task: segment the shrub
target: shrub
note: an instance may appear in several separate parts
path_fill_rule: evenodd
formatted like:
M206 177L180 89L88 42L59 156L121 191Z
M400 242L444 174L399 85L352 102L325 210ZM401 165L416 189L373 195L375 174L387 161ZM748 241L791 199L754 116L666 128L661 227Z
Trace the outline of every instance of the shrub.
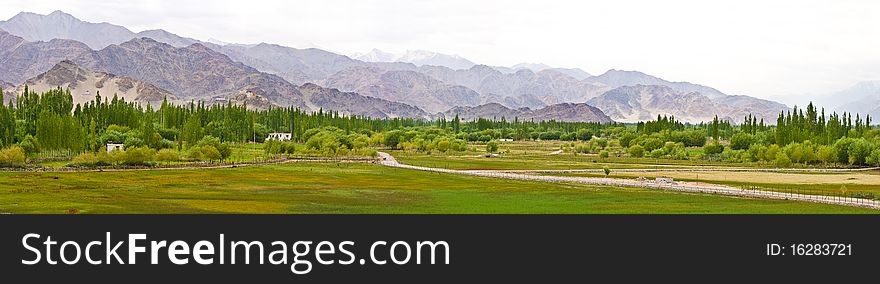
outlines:
M759 144L752 144L749 148L747 154L749 162L757 162L763 159L764 156L767 151L767 147L763 145Z
M643 157L644 155L644 151L645 151L643 147L639 145L633 145L628 149L628 153L633 157Z
M124 143L126 139L126 134L125 136L124 132L120 132L115 130L107 129L100 137L101 144L105 144L110 142L119 143Z
M363 134L353 134L351 135L350 135L348 140L351 141L352 147L352 149L356 149L365 148L370 145L369 137Z
M220 160L222 156L221 155L221 154L215 147L211 146L202 146L200 150L201 155L201 159L204 161L209 161Z
M600 158L605 159L607 159L609 156L609 152L606 150L601 150L599 154Z
M210 135L206 135L208 136L205 136L197 142L196 146L212 146L216 148L221 144L221 142L219 138Z
M708 144L704 146L704 150L707 155L716 155L722 153L724 150L724 146L716 142L714 143Z
M651 157L657 159L661 158L664 154L664 153L663 149L655 149L651 151L650 154Z
M598 139L593 140L593 143L601 149L603 149L607 147L608 145L608 141L609 140L600 138Z
M459 151L459 152L468 150L467 149L467 144L464 140L460 139L457 139L450 141L450 149L454 151Z
M23 165L26 161L26 157L25 150L21 147L14 145L4 149L0 150L0 165Z
M498 151L498 142L494 141L490 141L489 143L488 141L486 148L488 153L494 153Z
M622 147L629 147L632 141L639 137L635 134L633 133L625 133L619 138L619 142Z
M276 140L268 140L264 142L263 148L265 153L271 155L279 154L282 153L282 143Z
M594 134L590 129L582 128L583 129L579 129L576 133L576 137L578 140L585 141L591 140Z
M397 130L393 130L395 131L390 131L385 133L383 138L383 142L382 143L387 147L394 149L396 149L401 141L401 137L402 135L401 131ZM478 138L478 134L474 133L470 133L475 134ZM470 140L470 135L469 133L468 139L469 138L468 140ZM475 141L476 139L472 140L470 141Z
M139 147L137 148L131 148L120 152L123 154L122 163L126 165L148 165L150 161L153 161L156 151L147 147Z
M162 149L157 152L155 156L155 160L162 162L174 162L179 160L180 156L178 151L173 149Z
M857 139L849 146L849 155L848 160L850 164L863 165L866 163L866 159L871 153L872 149L871 145L867 140L863 139Z
M217 147L216 147L220 155L220 160L224 160L230 157L232 153L232 149L229 145L228 143L222 143ZM294 151L292 150L291 150L289 154L290 154ZM293 143L289 143L287 144L291 144ZM292 147L289 149L293 149Z
M542 140L560 140L561 134L561 132L557 131L549 131L547 132L543 132L539 134L539 139Z
M19 144L20 147L24 150L26 154L30 154L37 153L39 150L39 145L38 140L34 137L32 135L28 134L22 140Z
M779 146L775 144L773 144L769 146L764 154L764 155L763 159L768 162L772 162L775 161L777 155L781 150Z
M124 146L126 150L128 149L141 147L145 146L145 142L141 139L137 137L127 137L124 142Z
M112 161L110 156L105 152L100 152L96 153L90 152L86 152L76 156L72 159L71 166L107 166L112 165Z
M291 142L285 142L281 144L281 152L285 154L291 155L295 153L296 151L296 144ZM223 156L225 150L217 149L221 152L221 156ZM228 146L224 147L221 144L221 148L230 149ZM225 158L229 156L228 155L223 157L223 159L227 159Z
M783 152L778 152L774 164L776 167L783 168L790 167L791 165L791 161L787 154Z
M822 145L818 147L817 152L817 159L826 164L835 162L837 158L837 153L835 152L835 148L831 146Z
M446 152L449 150L450 146L450 145L449 141L444 139L438 142L437 143L436 149L441 152Z
M72 159L72 163L76 165L93 165L97 163L98 159L96 154L91 152L86 152L76 156Z
M749 134L740 132L733 135L730 140L730 147L734 150L743 150L748 149L754 140L753 136Z
M664 143L663 141L657 138L649 138L644 140L639 144L647 151L652 151L659 148L663 147Z

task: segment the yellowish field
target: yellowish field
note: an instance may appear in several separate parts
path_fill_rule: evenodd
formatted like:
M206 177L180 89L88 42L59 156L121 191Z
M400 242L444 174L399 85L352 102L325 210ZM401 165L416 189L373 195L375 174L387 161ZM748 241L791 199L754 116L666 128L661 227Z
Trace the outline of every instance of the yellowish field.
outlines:
M655 177L660 176L671 177L675 179L704 180L733 182L756 183L793 184L805 185L822 184L846 184L875 185L880 187L880 176L875 172L827 173L793 173L771 172L732 172L718 171L716 172L616 172L611 175L615 177Z
M776 191L801 191L808 194L836 195L849 196L858 193L871 193L875 195L880 195L880 175L877 171L863 172L833 173L779 172L730 172L718 171L696 172L675 172L671 171L649 172L612 172L610 178L630 178L645 177L651 179L658 177L670 177L676 180L685 181L691 181L734 186L756 186L762 189ZM592 177L605 176L601 173L552 173L551 175L576 176L588 176Z

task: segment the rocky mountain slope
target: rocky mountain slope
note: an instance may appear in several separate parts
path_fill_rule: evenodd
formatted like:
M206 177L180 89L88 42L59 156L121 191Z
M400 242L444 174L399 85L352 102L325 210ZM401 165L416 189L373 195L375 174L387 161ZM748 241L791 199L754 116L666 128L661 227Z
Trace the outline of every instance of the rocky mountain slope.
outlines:
M338 111L343 114L348 114L363 115L378 118L395 118L399 117L420 118L430 119L431 115L418 108L403 103L395 102L377 98L363 96L357 93L351 92L342 92L337 89L325 88L311 83L307 83L297 88L302 93L304 100L311 110L315 111L319 109Z
M309 83L306 87L299 87L275 75L264 73L238 62L232 61L229 57L198 43L180 49L148 38L140 38L118 45L111 45L104 49L79 57L75 61L90 68L128 76L154 84L175 94L184 100L212 100L218 98L234 99L244 94L256 98L268 100L269 104L279 106L291 106L313 111L318 109L333 110L348 114L367 115L378 117L396 117L400 116L425 117L425 112L417 108L400 103L322 88ZM252 106L266 105L253 102ZM302 93L304 89L310 93Z
M22 93L25 85L32 91L40 93L59 87L69 89L73 97L74 104L82 104L93 100L98 92L104 97L109 99L115 96L130 102L136 102L158 106L166 98L172 102L178 101L175 95L167 91L147 83L127 77L113 75L108 73L91 71L82 68L70 61L62 61L46 72L28 80L17 88L16 93Z
M682 121L695 123L713 120L715 115L722 119L740 122L750 113L768 122L773 121L780 111L787 108L784 106L766 106L759 103L752 105L747 105L747 110L738 106L754 101L750 98L746 98L747 102L737 102L736 100L744 98L739 96L728 96L714 100L698 92L682 92L667 86L651 85L637 85L635 86L623 86L609 91L586 102L602 110L616 121L627 122L635 122L653 119L660 115L673 116Z
M23 12L0 24L0 28L23 38L28 41L50 41L54 39L70 39L79 41L94 49L100 49L112 44L119 44L132 38L136 35L125 27L106 23L93 23L82 21L69 14L60 11L56 11L46 15Z
M0 80L8 82L17 85L22 83L26 80L47 71L60 61L67 60L78 56L92 51L85 44L72 40L54 39L47 41L30 42L6 32L0 30Z
M87 69L106 72L129 77L148 82L173 93L185 100L234 95L242 91L247 90L268 98L278 105L303 107L301 95L295 90L295 86L274 75L266 74L240 63L234 62L224 55L216 52L200 44L179 48L147 38L139 38L121 44L115 45L77 57L73 61Z
M299 49L270 44L262 43L253 46L233 45L220 46L214 47L234 60L248 64L253 64L261 67L255 67L266 73L276 74L295 84L299 84L323 79L337 72L350 67L365 65L361 62L335 53L313 48L305 49Z
M512 108L528 107L533 108L539 108L547 105L565 102L583 102L604 92L606 88L600 85L580 81L561 73L550 70L546 70L536 73L524 69L511 74L504 74L491 67L483 65L478 65L469 69L463 70L453 70L445 67L429 66L422 66L419 71L447 83L465 86L481 94L484 103L498 102Z
M568 103L556 104L534 110L529 108L512 109L497 103L491 103L473 107L455 107L441 114L448 119L450 119L457 115L462 119L466 120L470 120L478 118L497 119L504 118L508 120L512 120L517 117L520 120L533 120L537 121L546 120L551 120L575 122L612 122L612 119L606 115L599 109L583 103Z
M356 92L362 95L400 102L419 107L429 112L434 113L444 111L456 106L475 106L481 103L480 95L471 89L461 86L446 84L427 75L413 71L388 71L375 67L354 67L339 72L322 81L323 85L332 88L337 88L344 91Z
M200 43L211 46L200 41L190 38L180 36L161 29L156 29L154 30L149 30L143 31L133 35L134 36L124 41L127 41L136 38L141 38L145 37L153 39L159 42L166 43L175 47L184 47L189 46L196 43Z
M727 95L713 88L687 82L672 82L637 71L630 71L616 70L612 69L601 75L587 78L583 81L602 84L612 89L623 86L652 85L666 86L680 92L688 93L695 92L702 94L710 98L716 98L725 96Z

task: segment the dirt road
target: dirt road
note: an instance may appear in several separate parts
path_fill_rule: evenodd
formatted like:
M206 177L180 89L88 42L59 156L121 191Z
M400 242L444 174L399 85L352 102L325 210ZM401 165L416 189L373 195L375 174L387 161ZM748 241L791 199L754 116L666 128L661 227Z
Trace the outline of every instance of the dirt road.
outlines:
M661 182L646 180L606 178L581 177L544 176L524 174L525 171L464 170L456 170L415 166L400 163L392 156L384 152L379 152L380 164L391 167L403 168L426 171L444 173L485 177L550 182L577 183L584 184L644 188L675 191L756 198L791 200L838 205L880 209L880 202L867 199L786 193L758 190L747 190L727 186L692 182ZM535 172L547 172L545 171L531 171Z

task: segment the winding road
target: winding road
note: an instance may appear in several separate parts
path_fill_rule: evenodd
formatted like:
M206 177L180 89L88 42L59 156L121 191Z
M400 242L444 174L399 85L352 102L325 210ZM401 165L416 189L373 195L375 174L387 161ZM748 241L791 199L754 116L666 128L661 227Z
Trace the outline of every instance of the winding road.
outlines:
M749 190L721 185L693 182L683 182L677 181L669 183L646 180L606 178L584 177L545 176L525 174L525 173L558 172L563 171L556 171L534 170L530 171L492 170L457 170L416 166L399 163L392 155L379 151L380 163L385 166L433 172L485 177L547 182L576 183L583 184L643 188L707 194L714 194L754 198L801 201L828 204L868 208L880 210L880 201L856 198L788 193L762 190ZM594 171L592 170L569 170L573 171ZM710 169L716 171L719 169Z

